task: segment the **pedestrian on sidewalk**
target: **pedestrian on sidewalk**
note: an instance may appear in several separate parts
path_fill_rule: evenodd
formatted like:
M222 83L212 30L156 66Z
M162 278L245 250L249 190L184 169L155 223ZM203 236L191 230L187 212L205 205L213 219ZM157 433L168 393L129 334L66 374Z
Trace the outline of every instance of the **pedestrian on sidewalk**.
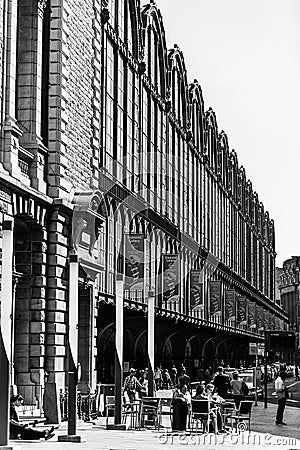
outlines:
M138 391L142 390L142 386L136 377L136 369L132 368L131 367L129 375L125 378L123 390L128 395L129 401L130 403L134 403L136 399L137 390Z
M295 381L298 381L299 379L299 370L297 364L295 367Z
M230 380L228 375L224 373L223 372L223 368L224 367L220 366L217 368L217 372L212 382L217 392L222 398L226 399L228 395L228 391L230 390Z
M275 391L277 395L278 400L278 404L276 418L276 425L287 425L283 420L283 416L286 403L286 398L288 391L285 384L286 375L284 371L280 371L279 376L276 378L275 383Z
M13 395L10 400L10 419L9 426L10 424L9 433L9 438L12 439L35 440L43 439L47 440L51 439L54 435L53 430L54 432L54 427L42 431L36 430L31 429L27 424L21 424L19 418L17 407L21 406L24 401L23 397L20 395Z
M186 372L186 369L183 367L181 370L181 376L179 376L178 380L178 384L179 388L180 388L185 385L187 386L188 391L191 391L191 380L189 376Z
M237 371L232 373L232 379L230 382L231 392L233 396L236 407L238 410L241 401L243 397L242 386L243 381L242 380L239 376L238 372Z

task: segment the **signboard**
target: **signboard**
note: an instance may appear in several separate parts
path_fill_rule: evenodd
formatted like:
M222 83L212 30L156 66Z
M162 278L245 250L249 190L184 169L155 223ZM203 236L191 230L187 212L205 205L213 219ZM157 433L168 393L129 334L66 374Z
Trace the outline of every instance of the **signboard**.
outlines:
M265 344L263 343L258 343L257 346L257 355L260 356L264 356L265 352Z
M256 356L264 356L265 343L249 343L249 355Z
M163 297L164 301L179 301L179 258L178 254L166 254L162 255L163 259L162 269L163 285Z
M198 269L199 270L191 270L190 273L190 310L192 310L197 307L201 307L204 306L203 299L203 293L202 274L202 270Z
M221 314L221 281L210 281L210 315L212 316L217 314Z
M295 334L294 332L284 331L269 331L267 334L268 349L271 351L278 352L287 352L294 351L295 349Z
M257 343L249 343L249 355L256 355L258 354L257 351L258 350Z
M125 234L125 289L134 290L143 290L144 286L144 234Z

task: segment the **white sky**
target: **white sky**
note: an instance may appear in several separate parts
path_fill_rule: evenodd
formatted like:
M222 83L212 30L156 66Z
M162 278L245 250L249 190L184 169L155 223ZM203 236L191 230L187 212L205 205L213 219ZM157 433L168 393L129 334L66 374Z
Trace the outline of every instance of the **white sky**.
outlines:
M202 88L205 109L212 107L216 114L219 132L223 129L227 134L230 148L237 151L239 164L245 167L247 177L252 181L254 189L275 223L277 257L276 264L280 267L285 259L293 255L300 255L300 207L299 202L300 136L300 0L156 0L156 4L161 11L166 35L167 47L171 48L175 42L183 51L189 83L197 79Z

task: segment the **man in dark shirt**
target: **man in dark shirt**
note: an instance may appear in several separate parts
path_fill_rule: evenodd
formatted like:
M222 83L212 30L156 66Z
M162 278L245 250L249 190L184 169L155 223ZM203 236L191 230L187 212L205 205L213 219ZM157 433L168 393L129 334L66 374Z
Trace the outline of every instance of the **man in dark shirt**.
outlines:
M218 367L217 372L212 383L213 383L217 392L222 398L226 399L228 394L228 392L230 389L230 381L229 376L223 373L223 367L222 366Z
M48 440L54 436L54 427L42 431L34 430L30 428L26 425L20 424L18 413L16 408L22 404L24 400L21 395L13 395L10 400L10 434L9 438L12 439L18 439L18 438L26 440L37 440L43 438L46 440Z
M180 388L185 385L186 385L189 391L191 390L191 381L190 377L186 374L186 370L187 369L183 368L181 370L181 376L179 376L178 380L178 384L179 388Z

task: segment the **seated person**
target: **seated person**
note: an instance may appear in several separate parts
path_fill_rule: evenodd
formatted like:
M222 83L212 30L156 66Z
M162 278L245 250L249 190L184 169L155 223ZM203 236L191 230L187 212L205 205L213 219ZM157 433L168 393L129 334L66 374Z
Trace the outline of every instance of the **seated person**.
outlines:
M192 397L192 399L196 399L197 401L197 399L202 400L200 399L205 399L206 397L204 396L205 386L204 386L201 384L199 384L196 389L196 393L195 396Z
M223 419L220 410L220 406L226 401L216 392L214 392L214 385L209 383L206 387L206 395L212 404L213 405L211 409L215 412L217 420L218 428L219 432L223 433L225 432L224 428Z
M9 421L10 428L9 439L16 439L37 440L43 438L47 440L51 439L54 435L53 430L54 432L54 427L42 431L30 429L26 424L21 424L19 419L18 412L16 408L22 404L24 400L21 395L13 395L10 400L10 423Z

